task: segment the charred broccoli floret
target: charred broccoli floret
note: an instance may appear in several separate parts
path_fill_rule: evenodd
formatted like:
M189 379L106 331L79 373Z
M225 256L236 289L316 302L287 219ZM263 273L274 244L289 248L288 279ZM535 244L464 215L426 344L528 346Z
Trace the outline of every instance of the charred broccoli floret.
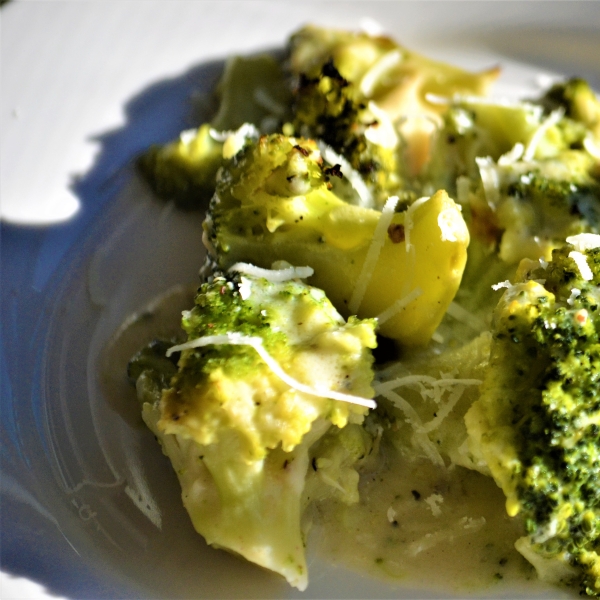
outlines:
M572 243L554 251L552 261L542 267L526 260L520 267L521 281L509 287L495 310L490 365L483 383L480 399L472 407L466 417L472 452L486 464L507 498L507 511L510 516L522 515L528 535L517 543L517 548L533 563L542 579L579 584L583 592L596 597L600 592L600 236L584 234L569 239Z
M358 476L354 471L357 461L369 452L370 437L358 427L372 401L372 349L375 345L374 322L353 318L346 324L322 292L301 282L295 269L286 265L280 270L259 273L218 275L200 287L192 310L183 313L182 325L189 341L170 349L181 353L177 371L162 390L160 384L174 369L168 358L156 357L157 344L132 359L130 376L137 379L137 393L143 403L143 417L172 462L182 485L182 499L196 529L211 544L234 552L282 575L293 585L303 590L308 583L301 524L302 513L307 502L333 496L350 503L357 501ZM309 474L308 497L302 494Z
M308 26L295 33L290 40L290 67L297 80L294 98L294 125L302 136L320 138L345 157L365 179L373 192L376 207L381 207L387 196L412 185L411 181L426 162L432 125L445 109L443 104L431 101L430 95L450 97L457 93L484 93L498 74L497 70L474 74L425 58L398 45L388 38ZM396 131L400 132L405 143L400 144Z
M389 196L400 191L400 166L398 160L398 137L386 114L374 105L362 100L355 86L341 76L332 61L325 63L317 77L311 78L302 73L294 95L293 114L293 126L302 136L320 139L344 157L366 182L374 199L367 204L371 207L381 207Z

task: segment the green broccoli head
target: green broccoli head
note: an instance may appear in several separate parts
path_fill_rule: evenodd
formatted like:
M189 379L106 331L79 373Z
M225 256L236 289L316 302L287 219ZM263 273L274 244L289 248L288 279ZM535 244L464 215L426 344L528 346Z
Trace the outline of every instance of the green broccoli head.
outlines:
M464 266L469 238L459 207L442 191L414 202L408 207L390 198L385 213L345 202L330 189L330 179L341 169L325 166L315 141L273 134L247 145L221 168L216 190L205 221L205 245L222 270L238 262L247 261L267 269L276 259L311 266L315 271L309 282L324 290L338 311L346 317L356 315L362 318L379 318L380 333L408 345L425 345L443 316L458 287Z
M582 124L593 132L596 137L600 140L600 101L590 86L588 82L580 78L573 78L564 82L553 85L538 101L548 113L558 109L564 110L566 117Z
M449 108L442 116L442 124L436 133L432 159L425 172L425 179L452 192L456 189L457 177L468 177L474 184L483 176L480 159L513 163L518 159L530 165L554 159L553 163L558 168L563 163L578 162L576 178L572 182L578 183L577 175L598 176L597 164L600 140L600 102L584 80L574 80L565 84L554 86L541 98L525 102L492 101L481 97L459 97L453 100Z
M337 435L347 426L361 424L374 392L371 388L375 322L352 319L346 323L320 290L304 284L296 277L307 274L286 265L270 272L239 264L235 273L216 276L200 287L192 310L183 313L182 324L189 341L172 348L166 353L180 352L177 371L173 375L173 363L159 354L166 344L156 344L134 357L129 370L143 404L143 417L172 462L182 485L182 499L195 527L208 543L231 551L284 576L293 585L303 590L308 582L300 517L309 500L337 496L348 502L356 502L358 478L353 466L367 451L370 441L353 428L349 434ZM312 463L309 491L313 498L302 493ZM167 387L156 393L171 374ZM317 479L314 466L322 470Z
M560 246L566 237L582 232L598 233L600 229L600 181L596 176L596 160L586 149L570 149L559 142L557 148L562 148L558 153L539 156L533 150L540 147L545 130L541 123L538 128L532 128L530 140L525 143L516 136L495 149L485 141L483 150L469 136L468 129L463 137L452 135L446 145L455 147L451 151L439 155L451 159L452 164L446 163L442 170L450 189L456 189L459 202L466 207L465 216L473 239L487 247L490 252L497 253L502 261L510 265L517 265L522 258L542 258L549 261L553 249ZM490 124L483 127L483 120L478 118L473 121L481 131L475 139L482 140L484 135L497 142L503 137L494 134ZM489 151L488 157L481 157L480 152ZM451 183L457 175L457 183Z
M600 593L600 236L585 234L569 238L572 243L554 251L552 261L541 266L525 261L520 268L521 282L509 287L495 310L490 365L483 383L481 397L472 407L466 417L472 452L487 464L494 478L507 496L507 511L512 516L522 514L528 535L518 546L528 558L533 553L542 558L532 561L544 578L552 578L552 569L544 566L555 564L556 579L574 579L580 583L582 591L595 597Z
M211 136L211 127L206 123L196 130L189 130L182 133L178 139L163 146L154 145L138 159L138 165L142 174L157 195L166 200L173 200L179 208L191 210L206 207L214 191L216 173L222 162L222 143Z
M476 74L421 56L402 47L387 37L307 26L295 33L290 40L290 70L297 80L294 96L294 123L298 132L303 135L322 139L346 158L365 179L372 190L377 206L381 206L388 195L415 183L414 178L419 174L429 155L431 135L446 105L432 100L432 96L451 98L456 94L484 94L499 73L498 68Z
M382 206L387 198L400 189L400 165L398 159L398 137L386 114L362 100L356 87L342 76L331 60L324 64L317 77L311 78L302 72L294 94L293 127L305 137L319 138L344 157L366 182L373 198L373 206Z

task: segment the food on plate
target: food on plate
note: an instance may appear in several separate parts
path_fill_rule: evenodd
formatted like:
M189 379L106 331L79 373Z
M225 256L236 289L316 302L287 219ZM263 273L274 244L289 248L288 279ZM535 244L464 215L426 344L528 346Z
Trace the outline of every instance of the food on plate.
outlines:
M480 397L471 407L466 416L470 447L478 462L488 469L505 494L507 513L512 516L523 514L527 534L517 541L517 547L533 564L542 578L552 581L579 579L583 590L597 596L600 573L600 482L598 476L600 451L600 235L581 234L567 239L568 244L554 251L550 262L522 261L514 285L509 283L495 310L492 331L493 337L489 365L484 377Z
M131 359L128 376L135 382L145 423L155 434L179 476L184 504L196 529L209 542L283 575L291 585L305 590L308 580L305 545L312 522L339 532L350 548L357 532L365 559L390 576L404 576L403 565L463 540L485 550L487 558L474 567L499 582L518 559L506 557L512 544L545 581L600 597L600 102L585 80L573 79L553 85L539 97L518 101L495 100L486 95L500 71L496 68L476 74L417 55L387 38L307 26L293 35L283 59L268 55L230 59L218 90L220 106L212 122L182 133L178 140L149 150L140 160L141 172L157 194L187 209L206 209L203 240L208 253L194 307L183 313L184 340L156 340ZM507 508L490 511L499 487Z
M415 201L404 211L396 213L399 197L391 197L381 211L348 203L330 189L335 169L326 165L315 141L273 134L254 140L246 140L243 147L221 169L205 223L205 246L220 268L227 268L239 261L248 261L258 266L269 267L274 257L299 265L309 264L314 270L310 283L324 290L328 297L344 316L355 314L362 318L378 317L380 333L408 345L423 345L428 341L442 318L458 287L465 264L469 235L458 205L443 191Z
M291 584L304 590L308 579L300 521L305 500L302 495L309 462L321 460L320 445L332 425L341 430L362 423L369 406L373 407L371 381L373 376L371 348L376 345L373 320L361 321L353 317L346 323L321 291L298 280L311 272L289 266L269 271L246 265L234 265L233 271L225 275L216 274L198 290L194 308L184 314L182 324L189 340L166 351L167 377L162 364L146 359L156 344L133 359L129 370L137 373L136 384L146 424L154 432L172 462L182 486L182 498L196 529L213 545L223 547L269 569L281 573ZM344 469L333 469L331 479L320 478L324 495L342 488L346 497L355 498L358 477L351 461L344 454ZM169 379L171 368L168 358L174 352L180 353L177 372ZM366 444L367 434L355 433L358 445ZM330 444L340 444L340 435L332 435Z

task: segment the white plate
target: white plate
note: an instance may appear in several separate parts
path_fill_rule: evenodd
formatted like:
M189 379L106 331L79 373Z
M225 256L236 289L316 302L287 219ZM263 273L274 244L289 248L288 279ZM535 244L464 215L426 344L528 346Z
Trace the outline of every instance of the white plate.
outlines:
M593 2L508 3L400 2L51 2L11 2L1 10L2 78L0 204L2 219L2 351L0 363L2 390L2 569L41 584L24 591L4 576L2 598L44 597L44 590L70 598L192 597L411 597L428 595L379 582L320 563L311 564L311 585L304 595L281 584L279 580L225 554L208 549L190 527L179 501L176 479L145 429L135 426L134 407L124 408L104 396L97 369L103 345L131 311L176 282L193 281L202 256L198 218L187 219L155 202L132 176L131 159L152 142L167 141L188 124L188 99L191 93L212 88L227 54L281 47L288 35L305 22L355 29L366 16L383 25L384 31L415 50L476 70L500 63L506 68L498 90L506 96L535 90L538 73L578 74L600 88L600 4Z

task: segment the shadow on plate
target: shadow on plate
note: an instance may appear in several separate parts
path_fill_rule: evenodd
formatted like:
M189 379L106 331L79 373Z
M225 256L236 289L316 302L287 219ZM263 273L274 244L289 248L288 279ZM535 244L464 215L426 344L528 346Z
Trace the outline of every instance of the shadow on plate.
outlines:
M211 94L224 67L223 60L200 65L181 75L149 86L125 105L126 125L96 137L101 149L91 170L72 183L82 208L71 222L45 229L2 225L2 312L3 350L0 360L2 393L1 450L2 464L1 569L39 582L52 594L81 599L96 598L278 597L285 593L282 581L227 554L210 549L193 530L181 503L176 477L149 431L132 416L131 406L120 413L114 398L108 401L98 366L108 341L127 316L176 283L197 281L197 271L203 259L200 215L182 215L152 197L133 171L134 158L152 143L162 143L177 136L180 131L197 123L190 100ZM135 402L124 371L112 375L126 395L123 402Z

